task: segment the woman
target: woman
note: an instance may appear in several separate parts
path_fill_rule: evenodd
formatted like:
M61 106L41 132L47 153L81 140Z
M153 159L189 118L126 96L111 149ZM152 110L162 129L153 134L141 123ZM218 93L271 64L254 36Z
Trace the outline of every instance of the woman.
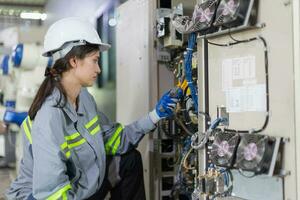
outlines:
M109 189L113 199L136 199L141 200L145 198L142 167L140 154L134 149L145 134L155 128L155 124L162 118L171 116L180 95L170 97L169 93L165 94L152 112L128 126L124 126L118 123L111 123L103 113L98 112L94 99L85 88L91 86L101 71L98 65L99 52L107 50L110 46L102 42L94 28L88 23L77 18L67 18L54 23L49 29L45 37L44 46L44 56L53 56L55 62L53 67L47 69L45 73L46 77L39 90L30 108L28 118L23 122L24 138L24 152L19 175L12 184L7 194L8 199L103 199Z

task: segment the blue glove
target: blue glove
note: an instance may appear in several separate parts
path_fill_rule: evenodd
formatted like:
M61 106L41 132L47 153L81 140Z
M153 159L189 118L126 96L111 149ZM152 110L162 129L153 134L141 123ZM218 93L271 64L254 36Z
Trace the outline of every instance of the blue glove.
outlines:
M151 119L154 122L152 123L157 123L160 119L165 118L171 117L176 107L177 102L183 97L183 92L181 88L176 87L165 93L161 98L157 104L155 109L149 114Z
M19 126L21 126L22 122L24 121L27 116L27 112L17 112L10 110L6 110L4 116L3 121L6 123L14 123L18 125Z

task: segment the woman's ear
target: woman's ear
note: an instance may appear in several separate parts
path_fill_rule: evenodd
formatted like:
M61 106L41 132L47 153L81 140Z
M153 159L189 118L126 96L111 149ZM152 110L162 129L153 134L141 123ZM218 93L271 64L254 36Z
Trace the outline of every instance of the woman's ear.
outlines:
M76 68L77 66L77 61L75 57L72 58L71 59L70 57L69 62L72 68Z

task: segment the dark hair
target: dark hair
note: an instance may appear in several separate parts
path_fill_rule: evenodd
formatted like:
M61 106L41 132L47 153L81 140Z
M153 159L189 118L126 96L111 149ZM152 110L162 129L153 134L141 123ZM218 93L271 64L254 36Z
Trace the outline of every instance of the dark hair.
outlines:
M73 47L70 52L67 53L64 57L57 60L51 68L47 68L45 74L46 77L39 88L31 106L29 110L28 114L31 120L34 120L36 114L41 107L47 97L52 93L54 88L58 89L60 93L60 97L55 107L64 107L67 101L66 91L61 83L61 79L62 73L68 71L71 67L69 61L70 59L75 57L79 59L83 59L89 54L95 51L99 50L99 46L94 44L87 44Z

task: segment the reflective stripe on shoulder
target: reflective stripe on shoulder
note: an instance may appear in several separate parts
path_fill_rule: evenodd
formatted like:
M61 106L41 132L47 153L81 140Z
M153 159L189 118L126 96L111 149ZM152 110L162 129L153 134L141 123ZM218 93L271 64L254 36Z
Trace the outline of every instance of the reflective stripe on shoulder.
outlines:
M98 134L101 128L100 129L100 125L98 115L96 115L93 119L86 124L85 127L89 131L91 135L95 135L97 132Z
M105 149L106 153L109 153L111 149L112 151L113 156L117 151L119 147L121 139L121 135L120 134L122 131L124 127L120 124L116 131L113 134L108 140L105 145Z
M29 117L26 117L24 121L22 123L23 128L26 136L28 140L30 143L31 145L32 143L31 131L32 123Z
M88 130L98 119L98 116L96 115L93 119L86 124L85 126Z
M27 117L30 128L32 128L32 122L29 116Z
M69 184L63 187L53 194L46 199L49 200L56 200L62 198L63 200L67 200L67 191L72 189L72 186Z

